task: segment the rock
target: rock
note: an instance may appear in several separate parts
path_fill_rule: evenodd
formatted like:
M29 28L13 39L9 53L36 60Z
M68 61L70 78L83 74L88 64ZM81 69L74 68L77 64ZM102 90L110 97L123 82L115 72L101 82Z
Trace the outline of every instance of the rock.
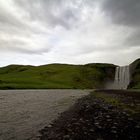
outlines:
M73 124L75 125L80 126L80 123L76 122L76 123Z
M116 129L118 128L114 126L112 127L110 128L112 129Z
M87 132L84 132L85 135L87 135Z
M110 122L112 121L112 119L108 119L105 121Z
M99 124L99 122L94 123L97 127Z
M65 129L69 132L72 132L72 129L70 128Z
M140 127L139 125L136 125L135 128L139 129Z
M70 137L70 135L66 135L62 138L67 139L71 138Z
M93 132L94 132L94 129L91 129L88 131Z
M129 121L132 121L134 119L132 118L128 118Z
M83 118L78 119L81 121L83 121Z
M76 118L72 118L72 121L76 121L77 119Z
M118 125L118 123L116 122L113 123L114 125Z
M51 128L53 126L50 124L46 127Z
M110 118L110 115L106 115L106 118Z
M110 131L115 134L118 132L115 130Z
M67 127L71 127L71 124L68 124Z
M99 125L98 126L97 124L97 128L100 129L103 127Z

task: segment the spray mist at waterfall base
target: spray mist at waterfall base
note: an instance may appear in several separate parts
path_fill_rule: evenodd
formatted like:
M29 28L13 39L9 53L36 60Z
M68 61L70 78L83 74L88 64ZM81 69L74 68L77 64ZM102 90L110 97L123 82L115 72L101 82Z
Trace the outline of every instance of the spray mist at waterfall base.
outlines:
M104 89L117 89L117 87L115 87L114 81L107 81L105 85L104 84Z

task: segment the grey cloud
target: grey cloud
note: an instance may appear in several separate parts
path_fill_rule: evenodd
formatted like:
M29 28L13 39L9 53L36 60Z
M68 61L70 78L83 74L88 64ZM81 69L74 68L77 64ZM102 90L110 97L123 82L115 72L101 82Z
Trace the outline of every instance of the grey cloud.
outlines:
M140 0L105 0L102 6L104 12L109 16L110 16L113 22L119 24L130 26L138 26L139 28L140 24Z
M126 34L126 38L123 43L124 47L130 48L133 47L140 47L140 0L104 0L103 4L102 5L102 9L105 13L105 15L109 17L113 23L119 26L123 26L128 28L128 30L131 29L131 32L128 31L129 35L128 37Z
M47 53L51 52L51 49L46 47L46 48L39 49L35 50L25 49L26 48L17 47L13 46L15 47L12 47L12 49L14 52L18 52L28 54L35 54L42 55L43 53Z
M38 21L42 21L42 24L49 26L56 27L54 26L59 26L59 25L67 29L72 29L70 28L76 27L76 23L81 20L82 12L83 8L89 8L94 9L94 5L97 0L59 0L21 0L14 0L16 5L23 9L23 10L27 12L31 20Z
M0 6L0 23L4 25L2 26L6 26L6 25L10 27L10 26L13 27L22 29L26 29L27 27L27 25L19 19L9 11L7 10L9 9L7 9L1 5Z
M16 40L9 41L5 40L0 40L0 49L2 53L2 51L5 52L5 51L12 52L18 52L24 54L24 53L27 54L40 54L47 53L51 51L52 47L47 47L47 46L42 48L34 49L30 49L30 44L25 44L27 43L22 41Z
M4 55L14 54L18 54L17 57L21 55L28 61L27 55L33 59L29 62L35 64L37 60L41 64L44 59L48 59L50 63L54 61L65 61L74 63L91 62L97 58L103 61L109 59L115 62L117 61L115 59L121 54L124 58L123 53L127 52L127 48L129 53L127 58L129 58L131 52L129 50L134 49L132 56L136 55L137 56L140 54L135 47L140 45L139 36L140 38L140 20L139 16L140 10L140 2L135 0L13 0L9 1L3 0L4 4L8 5L9 9L5 6L0 5L0 53ZM125 28L125 25L132 29L130 35L125 41L125 34L122 28ZM107 15L111 18L113 22L109 23L106 19ZM76 62L74 58L76 55L77 59L80 55L82 58L78 59ZM35 56L43 58L40 61L38 58L34 59L34 55ZM112 55L108 57L108 54L113 54L116 53L116 58ZM112 28L115 26L118 28ZM112 31L116 29L116 32ZM15 12L19 12L18 14ZM1 59L5 57L1 57Z
M18 7L14 4L15 5L11 5L11 3L7 3L7 5L5 5L1 4L0 7L0 51L3 52L7 52L5 51L12 52L16 52L30 54L40 54L49 52L51 50L47 44L45 48L45 43L44 45L39 47L40 46L35 46L39 49L34 48L34 45L30 50L31 44L27 41L29 40L33 42L33 41L38 39L38 37L33 37L33 36L41 34L41 30L39 33L39 29L41 25L42 24L38 24L38 28L34 29L32 26L32 22L26 17L27 18L22 18L22 14L17 15L15 12L19 12L20 14L20 11L26 12L26 10L24 8L23 10L19 9L13 11L10 9L8 9L8 6L14 6L11 8L15 8L16 9ZM19 37L23 40L18 39Z
M15 13L13 13L4 7L5 6L0 5L0 34L4 35L7 34L13 36L13 35L26 36L30 36L28 35L32 34L33 30L30 26L30 25L27 24L25 20L24 22L24 19L20 18L15 15Z
M15 35L22 36L26 36L26 37L31 35L32 31L31 33L31 30L30 30L26 28L26 29L21 26L20 27L18 26L12 26L8 21L8 24L7 24L0 22L0 34L2 35L6 35L11 36L9 35L14 36Z
M135 30L128 36L124 42L125 45L126 43L126 45L135 47L135 46L139 47L140 45L140 28L139 30Z
M72 4L70 7L70 3L73 3L74 1L56 0L33 0L27 1L29 0L24 0L18 1L20 0L15 0L15 2L17 5L18 6L24 10L29 14L31 20L36 20L44 22L44 24L51 26L55 26L60 25L66 28L71 28L71 26L75 23L73 22L79 19L77 18L81 15L77 14L80 12L78 8L73 7Z

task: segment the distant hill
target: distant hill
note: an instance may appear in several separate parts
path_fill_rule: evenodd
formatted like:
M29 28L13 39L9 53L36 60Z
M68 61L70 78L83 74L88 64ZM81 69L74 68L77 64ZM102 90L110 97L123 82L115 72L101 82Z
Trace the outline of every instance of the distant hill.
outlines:
M129 88L136 89L140 89L140 58L134 61L134 62L130 64L131 76L131 81L129 85Z
M53 89L59 89L57 88L64 89L78 89L99 88L104 88L106 82L109 81L113 81L115 72L115 68L116 66L112 64L108 64L92 63L94 64L78 65L58 64L51 64L39 66L33 66L15 65L11 65L4 67L0 68L0 89Z

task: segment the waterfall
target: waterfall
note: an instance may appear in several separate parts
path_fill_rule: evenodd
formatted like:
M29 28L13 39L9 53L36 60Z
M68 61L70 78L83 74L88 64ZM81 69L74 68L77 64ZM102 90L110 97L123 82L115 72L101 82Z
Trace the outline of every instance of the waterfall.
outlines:
M129 66L122 66L120 67L116 67L115 75L114 84L114 88L117 89L127 89L128 86L130 81L130 77Z

